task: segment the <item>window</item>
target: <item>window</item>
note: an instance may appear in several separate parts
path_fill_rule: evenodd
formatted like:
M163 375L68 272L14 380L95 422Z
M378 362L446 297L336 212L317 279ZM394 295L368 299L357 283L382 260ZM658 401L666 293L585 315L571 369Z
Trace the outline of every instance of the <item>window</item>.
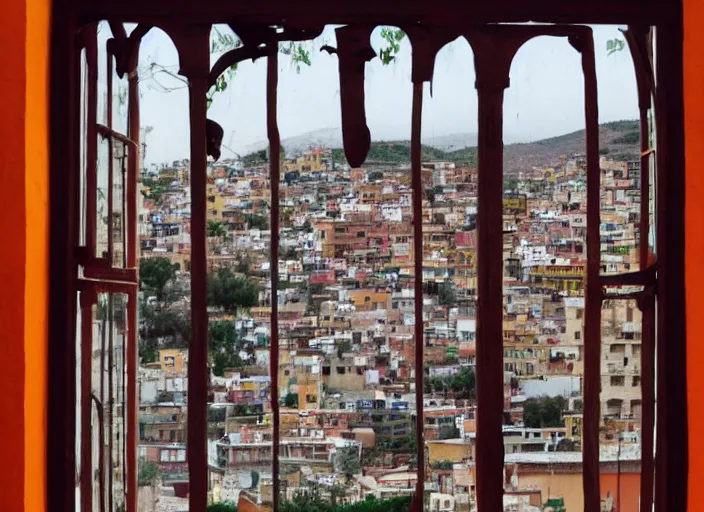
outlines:
M613 376L610 378L610 382L611 386L624 386L625 384L625 377L623 376Z
M127 212L131 212L135 211L134 204L126 206L123 203L131 201L134 196L131 192L136 192L134 183L130 183L130 179L136 183L136 164L138 155L133 152L131 148L134 141L118 131L113 129L108 122L107 129L97 126L90 129L100 133L100 143L95 143L101 147L95 149L96 154L100 153L100 157L107 155L107 160L96 157L97 165L101 165L107 161L113 162L107 164L106 169L113 169L113 178L117 176L118 181L127 175L127 182L112 184L108 178L108 187L101 187L92 183L88 184L87 182L97 176L102 180L102 176L96 168L93 177L89 171L86 176L87 189L91 192L96 192L96 196L85 199L87 201L90 220L86 224L94 224L95 230L85 229L85 236L89 239L89 243L82 244L76 244L83 248L87 249L77 253L82 260L81 263L82 270L86 272L85 276L79 279L81 299L81 315L79 322L81 333L86 335L82 342L85 345L93 333L92 317L99 317L102 313L98 312L102 304L106 304L113 301L113 308L108 310L114 312L121 308L125 310L122 320L115 314L112 319L107 314L98 322L110 323L111 327L122 323L123 336L128 338L125 342L125 350L130 352L133 357L131 360L136 360L136 354L135 329L126 329L126 325L136 326L137 317L135 313L137 301L136 276L136 264L134 254L134 243L125 242L123 239L128 239L132 242L136 241L136 236L129 236L131 223ZM305 307L302 312L296 310L293 300L284 304L279 304L276 294L276 288L279 287L279 282L276 278L279 272L277 265L274 265L270 271L272 279L272 292L274 300L264 297L262 301L268 300L268 306L258 306L253 307L253 315L265 315L267 311L263 308L270 307L274 312L274 318L269 336L276 342L271 345L274 347L270 353L270 359L267 359L266 354L257 353L254 349L252 354L243 351L247 357L254 359L259 358L264 361L271 362L272 367L277 370L270 375L271 381L264 379L260 380L254 379L258 375L248 376L239 375L243 380L250 379L246 384L254 386L254 383L267 382L272 394L272 410L271 417L277 427L282 415L279 410L279 401L275 399L279 397L281 391L279 386L285 384L278 382L278 373L280 366L279 354L281 343L285 341L289 343L289 347L299 348L296 346L300 339L306 340L312 337L310 333L303 334L295 333L301 337L297 339L293 339L290 332L286 331L289 327L289 323L295 323L302 318L306 314ZM477 415L479 427L485 435L486 443L483 447L479 448L476 458L476 472L478 480L478 485L483 488L480 494L485 501L482 506L488 508L497 508L491 505L500 504L501 498L501 473L503 470L503 461L496 461L486 455L493 449L497 449L503 446L501 439L501 422L497 419L499 415L482 415L481 413ZM406 325L412 326L412 329L408 329L402 334L406 335L409 331L416 333L416 342L421 348L404 354L404 358L396 361L394 367L386 369L386 375L391 376L393 371L407 376L415 373L419 379L418 383L421 383L423 372L418 370L424 366L427 367L427 363L432 357L436 357L444 363L444 359L450 359L453 354L445 352L441 341L448 339L447 332L442 332L446 329L450 331L446 326L436 325L437 331L424 332L424 327L421 314L425 306L418 298L414 303L415 309L414 314L416 322L412 324L410 322ZM497 250L498 246L495 247L490 244L494 237L488 235L485 227L480 226L481 231L478 233L479 245L487 248L482 250L487 252L477 258L479 267L479 294L481 298L484 309L476 313L485 320L482 331L478 333L477 344L483 348L488 350L492 346L487 343L487 339L496 339L496 335L501 336L502 332L501 322L495 322L487 321L491 317L485 312L490 311L496 312L500 310L502 306L500 294L502 290L487 288L487 276L490 275L491 271L486 262L492 258L489 257L500 257L500 251ZM197 437L190 428L192 426L200 431L204 440L206 438L207 430L202 424L197 421L191 420L193 411L197 409L200 404L205 405L208 398L208 387L203 384L208 381L199 377L205 376L208 359L208 355L205 349L194 344L191 348L192 352L189 359L189 364L198 369L198 375L191 375L189 381L189 389L192 393L189 394L189 407L193 409L189 412L189 432L193 437ZM208 334L205 330L207 327L207 313L205 297L205 283L204 283L206 272L205 268L206 264L201 253L200 257L195 251L191 261L187 261L184 266L191 271L192 285L194 296L197 300L193 300L194 325L196 329L200 328L202 332L194 333L206 339ZM587 307L584 312L585 322L585 350L591 354L592 347L598 347L598 337L593 334L595 329L598 331L598 324L595 328L594 306L593 300L601 301L600 295L591 292L587 301ZM489 386L492 381L486 378L490 368L494 370L498 369L500 374L501 366L501 355L503 348L500 344L493 348L491 352L487 352L483 355L480 367L478 369L477 379L485 385ZM280 450L283 454L280 457L295 457L294 452L290 450L288 443L280 443L280 436L281 430L275 431L273 433L272 443L278 443L276 449L271 450L274 461L274 478L272 483L274 490L274 503L276 504L280 498L278 491L280 483L276 477L278 469L279 456ZM202 191L205 198L205 184L204 182L206 174L200 159L204 150L196 141L192 150L197 158L193 158L193 167L192 169L194 178L191 187L197 197ZM579 286L582 286L579 280L564 280L559 284L556 283L555 276L550 277L546 276L538 276L533 282L543 285L548 290L552 288L553 292L569 297L571 292L576 291ZM199 90L202 94L192 103L194 130L201 130L204 128L196 122L204 120L206 103L205 100L205 84L200 84L201 89L198 89L198 81L192 82L191 88ZM207 491L207 482L199 472L191 475L192 479L189 490L192 502L204 504ZM81 411L85 419L82 417L84 424L92 428L82 430L84 437L90 435L90 431L98 432L103 430L100 425L93 425L93 420L87 413L88 409L94 407L90 404L91 398L90 388L82 390L80 398L84 404L91 407L83 407ZM134 365L123 364L124 371L115 372L116 375L127 375L123 393L128 396L125 401L134 403L136 391L134 387L133 382L136 378ZM501 184L487 185L488 181L483 181L480 177L479 182L479 196L491 199L501 199ZM585 471L592 475L596 474L598 476L599 462L598 454L590 453L588 447L584 452L585 466ZM490 393L484 397L484 402L480 396L478 406L481 409L490 410L498 408L503 408L503 402L496 397L503 398L501 392L494 393L495 401L491 403L485 400L491 399L492 394ZM84 470L81 474L83 479L81 483L81 490L82 496L86 496L88 500L92 499L92 489L97 486L90 477L85 477L86 471ZM595 261L597 273L594 272L595 266L588 271L592 285L596 282L599 287L606 288L608 283L615 283L620 286L615 278L610 281L604 279L600 284L598 273L599 261ZM276 227L279 223L278 212L279 204L274 209L273 205L271 209L276 211L271 219L272 224L271 231L271 240L278 243L281 233ZM201 472L205 472L207 460L204 454L193 452L188 452L192 455L189 462L193 467L203 467ZM489 219L485 225L499 225L494 221L503 221L499 207L492 210L487 208L487 213L484 219ZM127 454L126 469L123 473L127 473L132 480L133 488L136 475L136 465L134 457ZM589 409L584 415L592 414L594 411L594 405L598 405L598 396L595 402L593 390L587 392L585 399L585 408ZM352 254L353 250L351 245L347 248L340 247L324 248L329 253L324 257L329 259L336 255L343 253ZM165 462L175 462L180 460L182 450L173 450L173 453L164 455L164 449L160 454L160 459ZM598 477L591 479L596 483L596 489L587 489L585 494L587 502L592 503L590 500L598 499L599 495L598 490ZM190 236L194 244L204 243L204 234L200 228L196 227L195 231L191 232ZM91 439L82 439L80 447L84 455L84 462L91 463L91 452L86 448ZM598 376L598 359L594 362L593 357L587 356L588 361L585 365L586 371L592 373L596 371ZM415 236L414 240L422 250L423 245L422 234L422 223L419 222L414 225L414 229L419 226ZM194 218L203 217L201 220L205 220L204 214L207 213L207 208L197 207L194 201L193 210L191 214ZM413 181L419 180L421 183L420 161L414 161L412 174ZM592 424L585 425L583 435L590 439L596 438L599 433L594 431ZM424 489L424 464L418 464L418 489ZM416 266L416 282L420 283L422 272L424 269L422 254L418 259L420 263ZM541 30L550 32L552 26L541 26L538 25L529 27L521 27L520 30L534 30L539 34ZM108 215L108 220L104 222L102 217L99 218L97 212L99 209L98 205L106 206L111 215ZM426 287L426 292L430 295L440 295L441 289L437 286L437 282L431 285ZM280 198L277 195L279 184L279 180L272 178L271 182L273 189L274 203ZM440 320L444 319L444 315L429 312L427 318L432 319L435 324L441 324ZM93 370L84 358L80 360L85 366L82 370L84 375L90 374ZM123 439L135 433L128 431L126 432L116 432L115 439ZM443 196L449 196L450 185L444 184L439 186L439 190L443 192ZM590 151L588 174L593 174L593 163L594 152ZM526 368L527 375L531 375L535 373L536 367L527 363ZM345 366L336 366L336 375L345 375ZM416 396L422 399L424 391L423 386L417 386ZM427 241L435 244L442 241L442 237L438 235ZM415 144L420 144L420 134L415 132L413 139ZM422 455L424 447L422 442L417 442L416 447ZM515 27L505 26L501 26L496 32L500 34L504 29L509 30ZM482 96L481 101L487 101L487 95L491 91L482 91ZM97 198L97 190L101 190L101 195L106 195L106 201ZM122 297L119 307L115 307L114 301L117 296ZM337 301L339 297L331 296L325 298L329 302ZM360 400L358 404L358 409L365 409L364 400ZM581 331L575 331L575 340L581 340ZM345 228L335 228L335 233L346 233ZM423 415L418 413L419 421L419 425L422 429L423 419ZM231 460L231 446L226 448L226 454ZM276 247L273 251L275 256L278 249L278 244L273 242L271 247ZM423 347L422 340L426 339L426 333L428 341L428 347ZM484 130L488 129L481 119L480 130ZM105 303L98 300L98 295L105 295ZM250 454L242 455L242 460L250 460ZM277 153L278 147L274 142L272 154ZM423 211L421 203L417 203L418 210L422 215ZM301 387L308 384L298 383L301 394L305 393ZM373 419L374 423L381 421L382 416L378 416ZM139 140L138 133L129 134L136 140ZM311 396L318 396L309 393L305 394L307 402ZM310 166L304 165L301 170L310 171ZM245 395L243 403L249 403L249 396ZM280 397L283 403L284 399L288 400L289 394ZM346 54L340 50L340 58L344 59ZM422 440L423 431L415 433ZM624 405L619 402L618 407L620 413ZM371 297L365 296L365 303L371 301ZM131 171L127 173L119 172L122 168ZM494 43L499 44L497 43L505 38L498 37ZM382 268L382 264L375 262L376 268ZM111 151L104 151L106 142ZM273 165L277 165L278 159L272 159ZM253 391L244 387L241 391L246 392ZM616 402L610 402L611 407L616 408ZM350 165L352 169L348 170L351 174L356 166ZM83 354L85 349L81 346L78 350ZM616 268L613 264L609 264L608 269ZM134 415L134 407L128 409L127 415L131 410ZM193 221L193 226L199 226L199 222ZM557 333L561 328L557 327L552 330ZM357 231L358 238L361 232L364 238L364 232ZM585 203L594 203L587 198ZM172 391L175 400L177 391ZM449 508L450 504L449 501L444 504ZM329 365L327 368L327 376L330 372ZM363 65L355 67L358 69L365 67ZM431 350L440 347L444 350ZM596 126L590 126L589 129L593 130ZM477 80L480 87L483 82ZM194 140L200 140L200 137L194 137ZM285 279L280 282L292 282ZM439 340L438 344L433 344L435 340ZM624 358L624 364L627 364L627 358ZM313 448L314 456L318 454ZM595 508L589 504L588 509ZM291 269L290 272L294 273L296 269ZM393 343L399 343L398 340L393 340ZM594 209L587 206L588 211ZM437 256L436 259L439 260L443 257ZM612 363L608 367L611 372ZM423 406L418 404L422 412ZM130 73L128 80L133 78ZM577 316L581 315L578 308ZM118 40L121 34L116 34ZM415 289L420 292L420 286ZM86 320L90 315L92 320ZM93 342L91 341L90 348L92 349ZM107 372L113 372L111 367ZM292 357L299 357L298 353ZM314 373L311 366L310 373ZM323 367L323 374L325 374L325 367ZM283 33L285 34L286 29L282 29ZM564 272L572 272L572 270L567 270ZM130 193L124 192L131 189ZM259 309L264 309L263 314ZM295 350L290 350L289 355ZM237 363L233 356L234 364ZM420 495L415 498L420 500ZM289 274L289 268L285 271ZM570 283L568 286L562 283ZM308 357L305 353L302 357ZM557 367L555 371L561 371ZM445 296L444 301L449 299ZM483 152L486 149L479 149ZM484 203L485 207L489 202ZM288 321L294 318L293 322ZM416 198L420 195L416 193ZM237 357L241 357L238 352ZM409 362L414 360L414 364ZM99 371L103 371L101 366ZM479 386L480 391L483 386ZM275 315L277 311L279 316ZM251 342L253 346L256 343ZM347 366L348 370L352 368ZM300 416L302 419L306 416ZM129 425L130 421L125 423ZM89 350L84 353L88 354ZM421 115L418 111L417 115ZM415 359L411 358L415 355ZM405 432L408 430L401 430Z
M577 340L581 340L581 332L579 331L575 331L574 334L574 339Z

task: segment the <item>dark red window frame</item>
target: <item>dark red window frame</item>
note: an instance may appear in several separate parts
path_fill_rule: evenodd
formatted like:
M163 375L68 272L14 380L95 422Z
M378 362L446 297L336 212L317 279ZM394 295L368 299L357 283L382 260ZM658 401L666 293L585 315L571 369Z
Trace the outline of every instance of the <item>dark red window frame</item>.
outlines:
M209 23L237 20L247 24L313 27L329 23L401 26L410 36L414 49L414 83L412 158L415 190L419 190L421 85L428 77L423 71L443 42L443 33L466 34L475 51L480 105L479 194L482 216L479 223L479 279L480 299L477 351L479 410L478 416L477 491L481 509L497 510L501 503L503 460L481 454L503 449L500 426L501 396L497 374L501 375L503 347L485 340L501 338L501 270L491 266L492 255L499 255L501 226L501 106L508 70L482 60L481 46L501 31L500 63L507 67L521 39L536 30L554 30L568 36L584 57L586 111L588 132L588 208L590 240L598 240L598 163L595 173L593 156L599 149L594 135L596 87L592 82L593 50L574 27L479 27L495 21L528 21L631 24L628 41L636 62L643 134L647 129L643 115L653 103L657 119L657 148L642 147L642 171L650 158L657 159L657 242L654 266L626 276L599 278L599 244L588 244L586 339L584 478L585 510L598 510L598 424L599 306L609 286L640 285L644 290L635 297L644 313L643 379L644 427L651 423L658 426L657 461L652 462L652 437L643 441L643 473L655 465L655 510L686 510L687 438L683 261L684 189L681 6L677 2L621 0L565 3L552 0L543 0L530 5L512 0L501 3L480 1L462 7L449 0L382 5L366 0L355 3L354 13L342 6L310 1L294 5L278 0L238 6L222 0L199 5L186 1L73 2L58 0L54 5L52 45L51 222L51 315L49 395L50 417L65 417L51 433L49 448L49 507L56 510L73 510L75 465L73 453L75 427L70 411L75 407L75 293L86 288L96 291L136 290L136 254L128 250L126 269L114 269L100 262L91 249L95 240L87 240L86 248L77 248L78 138L78 58L83 39L75 36L83 25L103 19L111 19L123 73L134 69L139 38L153 23L168 31L180 52L182 73L189 78L191 95L192 231L193 322L194 338L207 339L207 315L205 309L205 242L205 188L205 95L214 72L207 68ZM206 346L193 346L189 366L189 465L206 468ZM343 131L348 161L361 162L366 154L364 133L349 128L364 124L358 109L343 106ZM274 111L276 92L275 59L269 53L268 124L271 152L279 148ZM204 509L207 486L206 471L195 471L191 483L191 510ZM657 33L657 69L649 69L643 27L653 25ZM276 230L278 202L272 201L272 257L277 257ZM117 21L141 22L134 37L127 38ZM138 144L138 108L130 117L130 142ZM650 484L643 478L641 510L648 510ZM646 231L641 228L641 261L648 261ZM423 260L416 259L416 293L422 292L419 274ZM647 415L647 403L657 398L657 417ZM136 77L130 73L130 99L136 99ZM420 194L414 194L414 218L419 219ZM274 433L278 437L277 399L274 395ZM421 244L419 221L414 224L416 249ZM136 173L136 152L130 152L130 173ZM422 364L422 343L416 343L416 364ZM93 128L119 140L109 126ZM470 19L474 26L457 27L456 19ZM135 241L134 222L128 222L128 238ZM415 386L422 402L422 371ZM81 279L76 274L77 262L88 271ZM136 394L128 394L128 407L136 408ZM127 349L136 352L134 330ZM127 506L136 507L136 494L132 493ZM419 464L419 491L422 487L423 464ZM352 91L348 106L360 101ZM274 474L278 466L278 450L274 450ZM657 359L657 397L653 379ZM344 48L337 48L342 67ZM272 323L272 339L276 339L276 322ZM645 183L640 197L646 197L648 188ZM420 301L416 301L416 316L420 316ZM133 483L135 462L133 453L131 462ZM134 432L128 446L135 445Z

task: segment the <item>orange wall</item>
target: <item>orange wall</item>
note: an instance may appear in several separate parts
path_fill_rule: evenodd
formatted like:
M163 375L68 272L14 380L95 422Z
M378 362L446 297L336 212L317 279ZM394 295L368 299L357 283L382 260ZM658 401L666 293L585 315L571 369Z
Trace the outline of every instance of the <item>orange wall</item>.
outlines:
M526 489L537 488L541 490L543 503L550 498L563 498L565 502L565 506L568 512L583 510L584 503L581 473L577 472L573 473L557 473L548 471L524 474L519 470L519 475L518 480L520 489Z
M617 512L638 512L640 499L640 473L630 473L622 472L620 476L620 485L618 483L618 477L616 473L602 473L600 476L600 486L602 499L606 499L608 493L615 499L619 495L618 491L620 486L620 506Z
M0 270L0 325L3 337L0 347L0 397L0 452L8 463L0 471L2 510L10 512L28 510L40 512L45 509L46 363L48 271L48 122L47 79L50 0L5 1L0 22L0 48L5 48L0 74L3 106L0 118L0 202L3 206L3 214L0 218L0 239L4 248Z
M542 500L545 501L550 498L563 498L568 512L582 510L584 502L581 472L566 473L547 471L543 472L523 473L519 469L519 489L539 488L542 493ZM620 503L621 507L617 512L639 512L640 473L622 471L620 479ZM600 473L600 482L601 498L605 499L609 492L616 501L618 477L616 473Z
M27 0L26 21L26 73L29 78L26 85L25 134L25 156L28 171L25 175L26 246L25 309L25 439L32 442L25 442L25 511L39 512L45 509L46 425L47 340L48 334L48 290L49 186L48 157L49 131L48 127L49 97L48 79L51 0Z

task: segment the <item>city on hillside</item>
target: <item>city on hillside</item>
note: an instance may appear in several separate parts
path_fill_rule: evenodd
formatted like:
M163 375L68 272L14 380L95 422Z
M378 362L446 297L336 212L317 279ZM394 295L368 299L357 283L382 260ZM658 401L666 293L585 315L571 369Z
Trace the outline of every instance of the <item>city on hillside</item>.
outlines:
M424 509L439 512L475 511L476 392L475 388L477 280L477 169L472 150L465 151L465 161L436 154L423 160L422 255L414 252L411 172L406 145L375 143L364 168L349 168L341 150L317 147L286 156L281 162L279 261L271 262L271 189L267 150L208 165L207 204L209 347L208 475L212 510L272 510L272 449L279 451L281 510L379 510L408 510L417 488L418 465L424 465ZM504 355L504 512L576 512L582 509L582 399L584 368L584 286L586 255L586 156L567 152L538 164L509 169L504 173L504 295L503 339ZM190 339L190 214L189 161L143 167L138 201L140 254L139 351L139 511L162 512L188 510L187 434L189 344L205 341ZM640 477L641 356L641 312L632 300L605 300L602 306L600 424L601 488L617 489L602 497L602 512L637 510ZM636 137L630 155L601 153L601 271L605 274L638 270L641 174ZM279 446L273 447L271 349L278 349ZM423 339L415 339L415 300L423 300ZM423 297L414 295L415 259L422 258ZM271 339L272 301L278 304L278 340ZM416 403L417 370L423 372L423 404ZM625 122L617 126L625 141L638 124ZM278 295L272 296L272 265L278 265ZM416 369L416 344L423 344L424 366ZM416 430L416 415L422 414L423 433ZM420 440L425 443L423 461L417 457Z

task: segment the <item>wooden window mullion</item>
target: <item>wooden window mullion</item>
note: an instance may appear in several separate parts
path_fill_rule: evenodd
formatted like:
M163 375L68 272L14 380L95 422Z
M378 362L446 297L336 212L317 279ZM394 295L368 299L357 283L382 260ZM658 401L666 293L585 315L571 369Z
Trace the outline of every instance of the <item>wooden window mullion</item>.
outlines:
M502 209L503 183L503 102L504 90L509 84L508 72L516 47L499 33L475 32L468 39L475 55L476 83L478 98L478 184L477 247L481 254L477 261L478 283L476 351L477 395L476 492L477 508L481 510L503 510L503 456L504 450L502 429L503 417L503 265L503 213Z
M207 186L206 121L210 47L210 27L206 25L185 25L171 28L168 32L177 47L180 63L180 72L189 80L190 152L191 172L190 179L191 201L191 339L189 345L188 376L187 456L189 476L189 509L193 511L203 511L207 504L208 483L207 438L208 387L209 383L208 360L207 264L206 251Z
M280 454L279 450L280 438L280 421L278 377L279 365L278 289L279 231L279 201L280 157L281 147L277 119L278 56L278 43L273 43L269 49L267 60L266 112L267 118L267 134L269 142L269 152L271 203L270 244L271 260L271 325L270 348L270 363L272 422L272 505L274 511L278 511L280 499Z
M423 401L424 387L424 338L423 303L423 222L422 205L423 195L421 161L421 122L422 114L423 82L414 82L413 87L412 121L411 138L411 161L412 183L414 258L414 300L415 382L416 416L417 480L414 510L418 512L422 511L425 479L424 405Z
M601 305L600 260L601 256L600 233L600 199L601 195L600 172L597 82L595 63L594 44L591 28L577 39L570 41L581 54L584 88L587 162L587 233L586 244L587 258L585 278L584 347L585 354L583 396L583 469L584 511L599 510L601 506L599 456L600 398L601 384L600 366L601 348Z
M625 38L628 44L634 65L638 90L640 142L640 197L639 242L639 269L646 269L656 264L649 245L650 223L650 167L655 153L650 146L650 129L648 115L652 108L652 98L654 90L654 79L651 61L652 52L651 29L630 26L625 32ZM643 296L637 303L642 312L641 369L641 396L642 400L641 437L640 512L651 512L653 504L654 464L655 390L655 300L654 285L644 286Z

